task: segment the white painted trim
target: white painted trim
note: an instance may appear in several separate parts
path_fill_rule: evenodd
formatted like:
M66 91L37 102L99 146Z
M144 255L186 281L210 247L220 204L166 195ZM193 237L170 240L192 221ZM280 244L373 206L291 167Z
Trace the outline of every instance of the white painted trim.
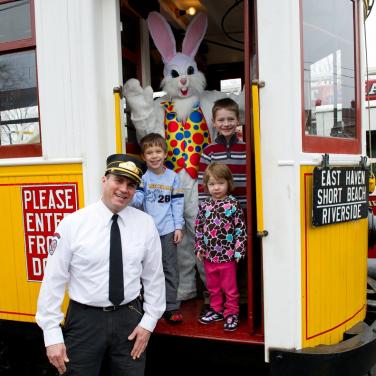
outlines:
M47 160L43 158L35 158L31 159L21 158L9 159L1 160L0 158L0 167L11 166L28 166L41 165L64 164L75 164L82 163L84 159L80 158L76 158L56 159L51 159Z
M277 163L279 167L286 166L293 166L295 165L295 161L291 160L279 160L281 161L277 161L279 162Z
M300 166L298 162L301 149L301 79L299 6L297 2L285 0L273 3L273 7L262 1L257 3L257 12L259 63L259 78L267 83L260 91L260 110L261 144L264 226L270 234L262 240L263 254L265 356L267 362L269 347L296 348L301 347L301 244L300 223ZM273 25L278 25L278 33L276 34ZM299 124L293 129L290 124ZM278 211L274 203L278 201Z

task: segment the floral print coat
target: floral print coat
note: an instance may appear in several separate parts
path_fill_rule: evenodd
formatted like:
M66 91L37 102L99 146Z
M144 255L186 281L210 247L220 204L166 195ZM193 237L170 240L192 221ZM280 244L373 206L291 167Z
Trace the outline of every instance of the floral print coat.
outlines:
M232 261L238 258L246 256L246 229L243 210L237 200L233 196L229 196L222 200L214 200L210 198L200 202L198 214L195 223L195 253L201 253L206 260L215 263L220 263Z

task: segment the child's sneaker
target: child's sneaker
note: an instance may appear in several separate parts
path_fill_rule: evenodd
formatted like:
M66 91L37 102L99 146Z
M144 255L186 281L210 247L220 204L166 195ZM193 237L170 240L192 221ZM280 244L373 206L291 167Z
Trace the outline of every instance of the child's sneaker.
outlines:
M179 310L174 310L170 311L165 311L163 315L163 318L170 323L174 324L181 323L183 320L183 316Z
M204 314L200 317L198 321L203 324L208 324L214 322L223 320L223 316L222 314L211 309Z
M234 331L238 328L239 322L239 316L235 314L230 314L225 318L224 329L226 331Z

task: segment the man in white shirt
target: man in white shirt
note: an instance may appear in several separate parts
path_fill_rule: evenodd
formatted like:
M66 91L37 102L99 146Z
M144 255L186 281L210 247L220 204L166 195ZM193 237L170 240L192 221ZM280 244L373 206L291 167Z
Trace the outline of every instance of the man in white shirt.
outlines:
M150 335L159 319L165 310L165 285L162 263L160 239L152 217L145 213L128 205L132 200L142 176L141 163L136 159L123 154L115 154L108 157L106 172L102 179L103 194L101 200L64 218L57 228L50 246L47 265L38 301L36 321L43 330L46 349L49 360L58 370L60 374L90 376L98 375L104 354L108 353L112 376L140 376L144 374L145 362L145 351ZM115 279L114 265L111 260L113 232L114 221L117 223L119 257L117 263L120 268ZM63 329L60 324L64 317L61 306L67 286L70 301ZM117 298L111 297L111 279L118 281ZM142 301L139 296L143 287Z

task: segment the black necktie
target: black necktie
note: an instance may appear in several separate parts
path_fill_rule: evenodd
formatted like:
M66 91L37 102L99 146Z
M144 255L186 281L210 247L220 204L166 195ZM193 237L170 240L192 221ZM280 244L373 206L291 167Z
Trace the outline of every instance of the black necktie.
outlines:
M112 216L112 221L110 237L110 254L109 277L109 300L115 305L119 305L124 299L123 267L122 258L122 249L120 232L119 227L117 221L118 217L117 213Z

